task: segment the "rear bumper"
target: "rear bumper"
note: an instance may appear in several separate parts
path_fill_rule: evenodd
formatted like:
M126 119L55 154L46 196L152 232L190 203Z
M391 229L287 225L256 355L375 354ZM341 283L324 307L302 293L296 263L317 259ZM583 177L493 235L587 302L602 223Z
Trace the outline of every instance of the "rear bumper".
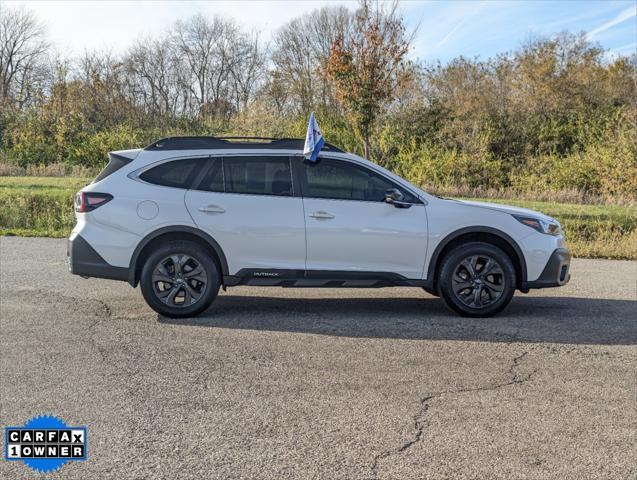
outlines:
M546 288L562 286L569 282L570 278L570 267L571 255L570 251L564 248L557 248L551 255L545 267L537 280L524 282L521 289L524 290L531 289Z
M109 264L101 257L81 235L73 233L68 241L67 252L67 257L69 265L69 269L71 273L85 277L92 277L128 281L128 268L120 267L116 267Z

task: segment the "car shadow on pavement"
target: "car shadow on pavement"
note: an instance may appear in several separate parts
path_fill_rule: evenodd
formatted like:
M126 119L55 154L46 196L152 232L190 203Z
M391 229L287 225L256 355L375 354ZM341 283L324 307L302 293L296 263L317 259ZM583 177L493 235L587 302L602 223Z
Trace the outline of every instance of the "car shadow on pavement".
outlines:
M574 344L637 345L637 322L635 316L637 305L636 301L566 297L535 297L516 296L509 307L499 316L483 319L463 318L450 313L440 299L434 298L293 298L228 295L218 297L210 309L196 318L174 319L158 316L158 321L165 324L302 333L337 336L376 338L516 342L541 342Z

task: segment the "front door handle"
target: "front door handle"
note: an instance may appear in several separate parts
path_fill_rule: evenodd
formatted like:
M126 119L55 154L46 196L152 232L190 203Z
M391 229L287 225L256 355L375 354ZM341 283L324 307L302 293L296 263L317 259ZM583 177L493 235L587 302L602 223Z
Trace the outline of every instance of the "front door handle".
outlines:
M225 213L225 209L217 205L208 205L206 206L200 207L199 210L200 212L209 213L217 213L222 214L220 213Z
M318 219L331 219L335 218L335 215L329 213L324 211L318 211L309 215L310 217Z

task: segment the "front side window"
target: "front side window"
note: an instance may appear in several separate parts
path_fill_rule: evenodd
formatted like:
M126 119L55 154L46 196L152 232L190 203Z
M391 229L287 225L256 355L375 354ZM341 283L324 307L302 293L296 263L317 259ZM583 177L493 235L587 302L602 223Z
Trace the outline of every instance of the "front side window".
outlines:
M149 183L164 186L187 189L200 171L206 164L206 158L195 159L186 159L170 161L159 165L148 170L141 174L139 178Z
M316 163L304 162L305 180L303 195L307 197L349 200L384 202L387 189L398 188L403 194L405 202L418 203L414 196L384 177L368 169L347 162L328 159L323 159Z
M246 157L225 157L223 162L226 193L235 193L263 195L292 196L292 180L289 157L245 156Z

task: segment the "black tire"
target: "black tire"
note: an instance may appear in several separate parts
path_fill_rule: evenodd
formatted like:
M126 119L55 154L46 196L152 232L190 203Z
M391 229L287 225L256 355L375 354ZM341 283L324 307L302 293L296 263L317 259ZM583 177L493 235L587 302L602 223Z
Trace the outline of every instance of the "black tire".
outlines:
M487 317L495 315L504 309L510 302L514 294L516 283L515 269L509 256L499 248L491 244L480 242L471 242L453 249L444 258L439 271L438 282L439 291L449 308L463 316L470 317Z
M217 296L221 281L219 270L209 251L196 243L188 241L173 241L162 245L151 253L146 259L142 267L140 286L144 298L150 307L161 315L173 318L181 318L195 316L208 308Z

